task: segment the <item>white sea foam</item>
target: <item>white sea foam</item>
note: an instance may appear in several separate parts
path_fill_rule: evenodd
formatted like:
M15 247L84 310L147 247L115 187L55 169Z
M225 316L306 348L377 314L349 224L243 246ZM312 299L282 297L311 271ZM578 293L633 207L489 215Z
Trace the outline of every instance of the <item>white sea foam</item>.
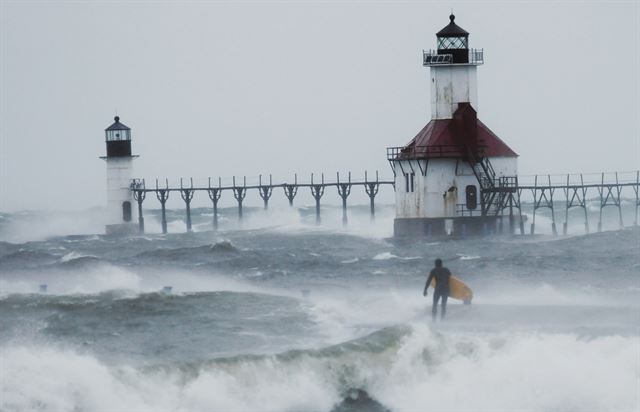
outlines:
M82 254L78 252L74 251L73 251L64 255L60 260L62 262L68 262L77 259L85 257L94 257L95 259L95 256Z
M374 260L386 260L393 259L408 260L412 260L421 259L421 257L401 257L393 254L389 252L383 252L376 255L371 259Z
M639 338L605 337L585 341L573 335L525 334L485 338L473 337L463 339L447 338L434 345L431 333L423 328L418 328L399 352L399 356L383 379L373 385L376 389L370 393L394 410L412 410L419 404L423 410L463 410L486 411L523 409L537 411L560 410L584 411L603 410L632 410L638 406L637 392L638 366L635 348ZM423 350L426 342L437 354L435 363L425 366Z
M383 252L376 255L371 259L374 260L386 260L396 258L398 258L398 256L391 254L393 253L387 252Z
M92 233L103 233L105 213L102 209L91 209L91 210L67 212L57 211L22 212L18 213L14 213L0 231L0 240L18 243L43 240L51 236L84 235Z
M479 259L482 257L474 255L469 255L457 254L459 257L459 259L464 261L467 260L474 260Z
M30 410L37 404L38 410L192 410L329 411L349 388L360 388L393 411L430 410L525 410L536 411L561 410L582 411L605 410L636 410L638 370L637 349L638 339L615 336L586 340L570 334L505 334L500 336L442 335L422 325L414 325L405 333L403 328L391 332L369 345L368 341L336 350L240 359L230 362L201 364L195 373L185 373L177 367L141 370L130 367L112 367L90 355L68 350L34 346L6 346L2 348L3 372L0 376L0 409L8 411Z

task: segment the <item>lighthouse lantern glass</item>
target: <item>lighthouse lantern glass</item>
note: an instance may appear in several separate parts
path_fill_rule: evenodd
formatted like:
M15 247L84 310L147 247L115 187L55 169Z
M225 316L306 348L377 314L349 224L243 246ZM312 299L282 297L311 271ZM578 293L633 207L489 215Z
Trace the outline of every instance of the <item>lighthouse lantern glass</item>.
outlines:
M458 36L460 37L438 37L438 49L442 50L451 49L468 49L468 37Z
M106 140L109 141L122 141L131 140L130 130L107 130L106 133Z

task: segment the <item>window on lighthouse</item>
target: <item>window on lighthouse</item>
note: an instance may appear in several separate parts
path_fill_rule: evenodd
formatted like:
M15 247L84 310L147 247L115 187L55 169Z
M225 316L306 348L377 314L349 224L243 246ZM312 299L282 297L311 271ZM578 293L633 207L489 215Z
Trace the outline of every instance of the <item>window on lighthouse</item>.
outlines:
M115 141L130 140L130 131L128 130L109 130L111 131L107 131L107 141Z
M465 37L442 37L438 39L438 49L468 49L468 39Z
M415 190L415 173L406 173L404 174L405 180L405 190L407 193L414 192Z

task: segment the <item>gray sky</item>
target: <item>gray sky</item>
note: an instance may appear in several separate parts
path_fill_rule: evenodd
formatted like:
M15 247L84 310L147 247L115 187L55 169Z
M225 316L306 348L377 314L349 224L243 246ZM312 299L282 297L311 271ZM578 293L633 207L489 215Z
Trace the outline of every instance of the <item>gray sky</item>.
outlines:
M435 48L435 33L447 24L451 7L456 15L456 23L470 32L470 46L485 49L485 65L478 68L479 118L520 154L519 167L521 174L636 170L640 164L640 7L638 2L212 2L0 1L0 87L0 211L27 209L80 209L105 203L105 185L104 132L116 112L132 130L137 176L168 178L272 174L281 181L294 173L377 170L390 176L384 148L406 144L430 118L428 69L421 67L421 49Z

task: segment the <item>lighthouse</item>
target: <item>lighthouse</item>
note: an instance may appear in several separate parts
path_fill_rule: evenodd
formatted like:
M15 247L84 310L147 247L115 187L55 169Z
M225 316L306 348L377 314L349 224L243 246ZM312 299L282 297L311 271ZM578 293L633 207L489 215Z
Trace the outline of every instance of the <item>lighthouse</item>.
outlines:
M517 154L478 118L477 68L484 63L484 50L469 48L469 33L455 23L455 16L451 13L449 24L437 33L437 50L423 50L423 66L430 68L429 80L431 89L431 119L418 134L404 146L387 148L387 156L395 176L396 216L393 233L397 236L415 236L453 234L458 235L492 233L508 212L513 226L513 207L520 207L517 195Z
M131 155L131 129L120 122L120 118L115 116L114 123L105 129L106 151L106 156L100 158L106 161L107 169L107 213L105 230L107 234L117 234L132 233L136 231L134 220L133 195L130 187L133 175L133 161L137 156Z

